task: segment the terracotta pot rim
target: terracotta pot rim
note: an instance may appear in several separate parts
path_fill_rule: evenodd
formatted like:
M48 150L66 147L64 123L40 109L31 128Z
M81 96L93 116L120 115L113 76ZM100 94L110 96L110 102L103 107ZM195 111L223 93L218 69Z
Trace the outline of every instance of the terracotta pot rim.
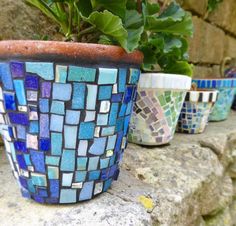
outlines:
M77 61L97 63L116 63L138 65L142 64L143 58L143 54L137 50L131 53L127 53L124 49L118 46L84 43L77 43L58 41L45 41L23 40L8 40L4 41L0 41L0 60L23 59L41 61L49 60L62 61Z

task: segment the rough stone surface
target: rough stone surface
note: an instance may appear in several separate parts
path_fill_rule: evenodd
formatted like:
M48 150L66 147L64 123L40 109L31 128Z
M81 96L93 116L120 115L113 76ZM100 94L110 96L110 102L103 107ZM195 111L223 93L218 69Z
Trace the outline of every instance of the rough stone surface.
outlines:
M225 57L230 57L235 58L236 54L236 39L232 37L228 36L226 36L226 40L225 51L224 53Z
M113 184L112 189L93 200L79 204L64 206L54 206L40 205L28 200L21 198L20 194L12 175L4 155L0 152L0 156L4 156L0 161L0 181L4 186L0 186L0 213L2 225L29 225L33 219L36 225L90 225L129 225L134 226L138 225L173 226L233 226L234 220L232 213L235 206L232 201L233 193L233 183L226 170L229 166L230 162L228 157L222 157L232 151L235 146L236 128L236 113L232 113L228 121L216 123L211 123L204 134L198 135L187 135L177 134L171 145L162 147L150 148L129 144L126 151L119 180ZM153 203L152 208L146 209L144 203L140 201L140 197L145 197ZM205 145L202 145L202 141L207 137Z
M178 1L184 9L188 10L203 16L206 13L208 1L206 0L201 0L197 1L193 0L180 0Z

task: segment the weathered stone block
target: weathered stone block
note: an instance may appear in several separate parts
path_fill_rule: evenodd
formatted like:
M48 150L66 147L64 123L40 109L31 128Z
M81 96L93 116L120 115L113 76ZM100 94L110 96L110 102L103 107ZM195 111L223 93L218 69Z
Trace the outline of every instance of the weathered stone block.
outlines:
M195 65L193 69L193 77L196 78L202 78L211 77L213 73L212 72L212 68L210 67L205 66L201 66Z
M226 36L226 42L224 56L226 57L230 57L235 58L236 56L236 39L232 37L228 36Z
M199 1L193 0L180 0L178 1L184 9L191 11L200 15L204 15L206 13L208 1L206 0L197 0Z

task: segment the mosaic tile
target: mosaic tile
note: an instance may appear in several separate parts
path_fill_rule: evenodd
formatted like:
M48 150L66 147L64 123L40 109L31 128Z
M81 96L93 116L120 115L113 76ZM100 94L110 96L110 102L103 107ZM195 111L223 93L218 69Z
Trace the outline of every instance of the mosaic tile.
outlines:
M18 178L23 196L34 200L40 203L58 204L73 203L90 199L106 190L110 187L113 180L117 179L119 172L119 164L122 159L124 150L127 143L126 134L128 130L129 122L136 93L136 88L138 76L138 72L129 68L83 67L79 65L62 65L49 62L0 62L0 76L2 83L0 90L0 123L4 125L2 132L5 146L14 175Z

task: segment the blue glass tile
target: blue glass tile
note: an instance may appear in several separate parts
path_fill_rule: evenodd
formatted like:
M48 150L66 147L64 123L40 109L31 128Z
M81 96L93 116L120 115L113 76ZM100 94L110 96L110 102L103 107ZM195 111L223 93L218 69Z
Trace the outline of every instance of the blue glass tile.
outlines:
M13 90L13 83L10 70L9 64L5 63L0 63L0 82L1 80L3 84L3 88L6 90Z
M27 126L29 125L29 122L28 115L23 113L19 113L9 112L8 115L11 123L13 124L17 124Z
M108 121L108 116L110 115L106 114L98 114L97 119L97 124L98 126L107 125Z
M84 83L74 83L73 86L73 92L72 105L72 109L84 109L85 103L85 93L86 87Z
M87 91L88 89L87 98L86 105L86 109L91 110L95 110L96 105L97 93L98 86L96 85L87 85Z
M109 173L109 169L107 168L108 169L103 169L101 172L101 180L106 180L108 177Z
M62 83L66 83L67 75L67 66L57 65L56 68L56 82Z
M20 176L19 179L21 186L25 188L26 190L28 186L27 185L27 180Z
M114 134L115 132L115 127L113 126L109 126L111 127L104 127L102 130L102 136L109 136Z
M14 80L14 86L17 98L19 105L25 105L27 104L25 92L24 84L22 80Z
M71 99L72 89L71 84L66 84L54 83L53 86L53 99L57 100L68 101Z
M22 188L21 191L22 197L27 198L25 199L30 199L31 198L31 194L25 189Z
M79 67L75 66L70 66L69 69L68 81L85 82L94 82L95 80L96 73L96 69L92 68Z
M24 153L28 153L27 152L26 142L24 141L14 141L14 146L17 151L20 151Z
M58 132L62 132L63 128L64 117L59 115L51 115L51 119L50 130L53 131Z
M109 119L109 125L112 126L116 125L117 117L119 108L119 104L117 103L113 103L111 106L110 114Z
M49 151L51 148L51 143L50 139L40 139L39 146L41 151Z
M107 146L107 148L105 149L109 150L114 149L117 137L117 135L112 135L114 136L109 136Z
M61 167L60 167L62 171L71 171L71 172L75 170L75 151L73 150L63 150L63 152L61 162Z
M68 110L66 112L66 123L68 124L75 125L79 124L80 116L80 111L76 111Z
M26 62L26 72L28 72L33 73L38 75L42 78L46 80L54 80L54 68L53 63L49 63L33 62Z
M37 191L39 196L42 197L48 197L47 190L46 189L38 188Z
M130 116L126 116L124 122L124 136L126 136L128 132L130 119Z
M80 193L79 200L81 201L88 200L92 198L92 194L94 185L94 182L86 182L88 183L84 183L83 187Z
M36 190L33 184L31 179L28 179L27 182L28 189L31 193L35 193L36 191Z
M88 171L97 170L98 166L99 157L90 157L89 160Z
M127 69L123 68L121 69L119 69L119 75L118 90L120 92L125 92L126 83L127 75Z
M77 158L77 170L86 170L87 162L87 157L81 157Z
M113 166L115 163L116 154L114 154L111 158L110 156L110 160L109 167Z
M49 116L46 114L40 114L40 137L47 138L49 138Z
M124 118L119 118L117 119L116 128L116 132L119 132L123 130L124 122Z
M39 131L39 125L38 121L31 121L30 123L29 132L33 134L37 134Z
M26 89L37 90L38 90L39 86L39 77L36 75L26 75L25 80L25 85Z
M105 150L106 140L108 139L104 138L94 138L94 141L90 149L89 148L89 153L93 154L94 155L100 155L104 154Z
M113 95L112 96L112 102L121 102L123 97L123 95L121 94L115 94Z
M71 149L75 149L76 148L77 138L78 135L77 134L78 127L76 126L64 126L64 136L65 148Z
M136 69L130 69L130 75L129 84L137 84L140 76L140 70Z
M98 180L100 176L100 172L98 169L97 171L93 171L89 172L89 178L90 182L92 180Z
M39 99L39 107L41 112L44 113L48 113L49 111L49 100L47 99Z
M49 166L48 165L47 170L48 179L59 179L59 171L58 167L55 167Z
M46 164L48 165L59 166L60 158L61 157L51 156L46 156Z
M86 140L81 140L79 141L78 152L78 156L86 156L87 154L88 145L88 141Z
M132 113L133 107L133 102L129 102L127 106L127 108L125 114L126 115L130 115Z
M17 154L17 161L19 165L20 168L24 170L27 170L27 166L25 162L24 157L23 155Z
M4 93L3 96L4 94L4 99L5 109L7 110L11 110L15 111L16 109L15 94L11 93Z
M84 182L86 180L86 176L87 172L85 171L76 171L75 178L75 182Z
M17 131L17 137L18 139L22 139L25 140L26 138L26 127L21 125L17 125L16 127Z
M14 138L13 130L12 127L9 126L8 129L9 136L12 138Z
M52 155L61 155L62 151L62 134L58 133L52 133L51 136L51 149Z
M51 94L51 83L49 82L43 82L41 86L41 97L44 98L50 98Z
M31 166L32 164L30 157L30 155L28 154L24 154L24 159L27 166Z
M73 173L63 173L62 180L62 186L71 187L72 182L73 178Z
M125 115L127 106L126 104L122 104L121 109L120 107L119 117L123 117Z
M42 174L38 174L32 173L31 175L32 179L32 183L37 186L40 186L45 187L47 184L46 176Z
M49 180L50 188L51 197L56 198L60 197L59 196L59 180Z
M129 87L131 86L127 87L124 97L124 103L127 103L131 101L132 100L133 88L134 87Z
M75 203L76 201L76 190L74 189L62 189L60 195L60 203Z
M13 78L24 77L25 71L25 67L23 62L10 62L10 67L11 73Z
M101 100L107 100L111 98L112 92L112 86L100 86L99 89L99 95L98 99Z
M98 84L115 84L117 80L117 69L104 68L100 68L99 71L99 75Z
M100 159L100 169L102 169L107 168L109 164L109 160L111 159L107 158L104 158L106 159Z
M123 137L123 132L122 131L118 133L117 141L115 147L115 151L116 153L120 151Z
M92 139L94 136L95 124L92 122L83 122L80 124L79 135L79 139Z
M31 158L34 168L35 166L35 171L40 173L44 173L46 172L45 165L45 157L43 152L35 151L31 150L31 152L30 150Z
M65 103L60 101L52 101L51 109L51 113L63 115L65 114Z
M212 88L216 88L216 81L214 79L212 82Z
M43 198L38 195L33 195L33 199L37 202L42 204L45 203L44 198Z

